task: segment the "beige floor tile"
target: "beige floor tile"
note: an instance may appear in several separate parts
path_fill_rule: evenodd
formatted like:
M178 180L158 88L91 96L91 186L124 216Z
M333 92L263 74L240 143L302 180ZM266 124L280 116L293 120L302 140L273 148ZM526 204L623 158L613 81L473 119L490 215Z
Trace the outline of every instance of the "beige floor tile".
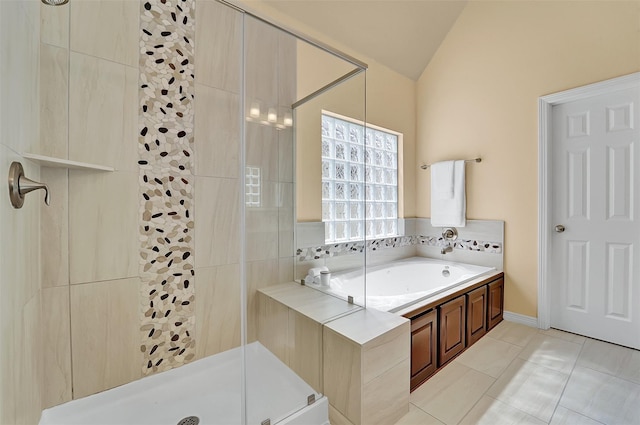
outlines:
M440 391L445 390L452 384L463 376L470 368L455 362L453 362L440 371L423 384L411 394L410 402L415 404L419 407L433 398L437 396Z
M522 349L521 347L485 336L456 359L455 361L476 370L496 378L505 370L514 358L516 358Z
M583 367L576 366L560 401L560 405L566 408L582 414L606 424L637 424L640 419L640 385L635 384L610 375Z
M598 425L602 423L597 421L596 421L566 408L562 406L558 406L551 420L550 425Z
M500 376L514 359L516 358L522 349L521 347L486 336L479 341L461 355L455 361L490 376L496 378Z
M551 336L558 338L563 339L567 341L582 344L588 339L586 337L568 332L556 329L551 328L547 330L539 330L538 332L544 335Z
M640 351L588 338L578 359L578 365L622 378L636 383L640 383Z
M497 339L511 344L523 347L526 346L530 339L539 331L535 328L504 320L493 329L492 329L488 335L495 339Z
M512 407L500 401L484 395L477 404L473 408L463 419L459 425L477 425L516 424L542 425L547 423L518 409Z
M620 378L634 382L640 384L640 351L625 348L628 352L628 357L627 355L621 364L620 369L616 376Z
M557 403L568 379L569 375L517 358L511 364L491 388L487 391L487 395L497 399L547 422L551 419Z
M411 396L411 402L429 414L448 425L457 424L476 403L494 382L494 378L458 363L451 363L419 388Z
M541 334L536 334L527 345L520 353L518 357L524 360L568 374L571 372L580 353L582 345L578 344L554 337Z
M411 403L409 407L409 412L398 421L395 425L442 425L444 424L432 416L423 411Z
M592 339L588 339L584 344L584 348L580 354L577 365L588 368L611 375L616 375L620 367L620 364L626 354L624 348L616 345Z

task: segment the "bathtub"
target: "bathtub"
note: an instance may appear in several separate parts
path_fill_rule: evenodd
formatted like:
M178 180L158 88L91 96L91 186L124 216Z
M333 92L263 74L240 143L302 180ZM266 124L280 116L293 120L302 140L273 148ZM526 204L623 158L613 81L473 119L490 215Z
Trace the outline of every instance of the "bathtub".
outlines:
M366 279L366 306L380 310L391 312L396 312L416 303L462 285L480 276L494 271L494 267L487 267L420 257L410 258L367 268ZM313 286L328 293L345 299L349 296L353 296L355 304L364 305L362 269L332 273L329 287Z
M317 393L274 355L258 342L221 353L96 394L44 410L39 425L135 424L140 425L174 425L183 419L192 416L198 417L201 425L213 424L230 425L242 423L241 374L242 359L246 356L246 399L247 405L246 424L259 424L269 417L271 424L304 425L329 425L327 398ZM316 402L307 407L307 396L315 394Z

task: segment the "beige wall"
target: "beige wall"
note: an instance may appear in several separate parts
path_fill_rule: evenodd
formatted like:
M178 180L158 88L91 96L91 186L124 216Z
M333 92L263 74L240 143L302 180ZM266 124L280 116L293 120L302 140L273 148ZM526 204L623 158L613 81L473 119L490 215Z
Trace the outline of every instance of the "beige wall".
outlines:
M29 195L21 209L14 209L10 204L5 183L3 183L0 201L0 423L5 424L37 423L40 415L42 377L41 348L40 284L39 267L40 206L44 195L40 192ZM2 0L0 5L0 167L2 178L6 178L11 161L21 161L20 153L38 147L39 113L38 69L40 26L40 11L39 2L27 2L12 0ZM26 177L38 180L40 176L40 167L31 162L22 160Z
M482 157L483 163L467 165L467 217L473 219L505 219L506 310L530 316L537 316L537 170L537 98L543 95L634 72L640 70L640 3L609 1L586 2L560 1L475 1L467 6L418 82L417 101L417 161L431 162L448 159ZM429 172L417 179L417 216L430 217Z
M379 63L304 25L266 5L262 0L236 1L248 10L256 12L288 27L301 32L350 54L369 65L366 75L366 119L369 123L403 133L404 148L403 153L405 159L403 167L404 185L404 200L403 205L404 217L416 217L415 189L416 179L416 168L412 160L415 156L415 126L416 83ZM298 156L297 172L297 213L299 221L319 221L321 217L320 184L320 122L318 117L317 157L313 154ZM326 75L340 76L341 66L327 59L321 52L311 49L304 49L299 63L300 69L298 73L298 99L333 80ZM338 94L327 102L331 105L346 104L342 94ZM310 193L300 193L306 187L316 188ZM352 87L361 86L359 82L352 83ZM344 89L343 93L358 89Z
M49 184L52 194L51 206L41 208L42 306L43 381L42 390L44 408L123 384L142 376L139 328L140 306L137 137L138 133L138 46L139 2L76 0L64 6L55 7L40 5L42 16L40 46L41 137L39 146L33 153L77 161L114 167L114 173L42 167L42 179Z

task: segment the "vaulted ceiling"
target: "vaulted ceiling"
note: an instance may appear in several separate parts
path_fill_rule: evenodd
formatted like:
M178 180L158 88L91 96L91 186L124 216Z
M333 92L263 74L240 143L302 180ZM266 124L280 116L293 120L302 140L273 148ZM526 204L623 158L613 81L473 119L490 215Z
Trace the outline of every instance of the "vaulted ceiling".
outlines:
M269 0L264 0L272 7L360 53L361 53L413 80L418 79L464 8L468 0Z

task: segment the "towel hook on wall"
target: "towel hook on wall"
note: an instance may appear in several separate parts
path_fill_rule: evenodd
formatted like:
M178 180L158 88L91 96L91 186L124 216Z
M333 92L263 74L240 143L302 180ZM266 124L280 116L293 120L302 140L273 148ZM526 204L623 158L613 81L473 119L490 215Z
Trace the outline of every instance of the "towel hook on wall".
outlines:
M477 163L482 162L482 158L480 157L476 157L478 158L463 160L466 162L475 162ZM419 167L424 170L428 169L431 165L432 164L424 164Z

